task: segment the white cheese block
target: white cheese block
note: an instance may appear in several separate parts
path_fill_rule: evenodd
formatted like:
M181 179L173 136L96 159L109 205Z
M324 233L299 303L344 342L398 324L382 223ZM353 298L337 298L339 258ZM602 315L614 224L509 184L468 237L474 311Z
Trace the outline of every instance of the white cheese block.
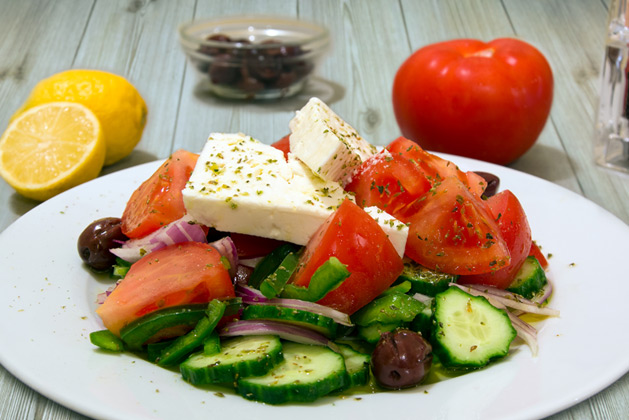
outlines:
M297 111L295 116L289 123L290 133L290 150L314 172L324 180L335 181L345 185L350 182L354 170L365 160L376 153L376 148L361 137L354 128L344 121L323 102L317 98L312 98L301 110Z
M188 183L183 192L184 204L189 215L198 222L221 231L241 233L287 241L304 246L326 218L335 211L345 198L354 199L344 191L338 183L325 181L317 177L301 162L290 154L287 162L282 152L243 134L232 134L212 133L206 143Z
M375 206L363 208L374 220L376 220L386 234L400 256L403 258L409 230L409 226Z

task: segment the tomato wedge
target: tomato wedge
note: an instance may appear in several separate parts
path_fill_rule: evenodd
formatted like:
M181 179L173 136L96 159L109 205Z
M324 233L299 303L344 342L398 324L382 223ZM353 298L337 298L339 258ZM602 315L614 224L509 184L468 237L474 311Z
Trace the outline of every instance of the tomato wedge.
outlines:
M344 188L348 191L355 193L355 199L357 204L362 207L376 206L392 215L424 194L431 188L432 184L420 169L409 160L402 156L385 152L381 152L366 160L352 177L351 182Z
M549 265L548 261L546 257L542 252L539 246L533 241L531 244L531 248L529 252L530 257L531 256L535 256L538 261L543 269L547 269Z
M126 276L96 311L101 318L106 328L118 336L120 329L134 320L159 309L193 303L205 303L217 298L234 297L234 288L229 273L221 261L220 253L210 245L196 242L188 242L171 245L149 254L131 266Z
M124 234L130 238L138 238L146 236L159 228L183 217L186 213L181 192L189 178L198 159L198 155L184 150L178 150L170 156L150 178L143 183L135 190L127 204L122 216L122 222L121 227Z
M505 190L487 199L486 203L491 213L497 222L501 235L509 250L511 261L508 266L488 273L470 276L461 276L459 282L466 284L483 284L503 289L509 286L531 250L531 232L525 212L515 195L510 190Z
M392 154L397 154L407 159L419 168L424 175L433 185L448 177L454 177L458 179L474 193L480 197L486 187L486 181L480 176L472 172L463 172L452 162L426 151L413 141L403 137L399 137L388 145L387 148Z
M398 217L406 223L410 223L409 232L406 248L406 255L425 267L451 274L479 274L494 271L498 268L507 266L510 260L508 247L500 234L500 229L483 201L469 190L468 186L456 177L449 177L434 185L432 190L398 213Z
M334 308L350 315L372 300L385 290L396 280L403 268L402 260L378 223L363 210L351 201L345 200L335 213L328 218L307 244L304 254L301 256L297 271L290 282L300 286L308 286L313 272L332 256L337 257L348 269L351 274L339 287L331 291L317 303Z

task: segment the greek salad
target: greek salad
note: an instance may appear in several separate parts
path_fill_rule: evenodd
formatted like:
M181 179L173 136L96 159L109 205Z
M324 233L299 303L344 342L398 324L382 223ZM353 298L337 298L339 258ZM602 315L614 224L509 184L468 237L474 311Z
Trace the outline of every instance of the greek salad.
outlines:
M78 238L78 252L85 264L97 271L110 271L115 284L98 296L97 313L105 327L90 334L93 345L111 352L130 351L161 367L177 369L190 385L225 387L250 400L271 404L314 401L322 397L355 390L403 389L435 381L439 372L467 373L507 356L516 343L525 343L537 355L536 329L521 315L559 316L547 303L553 289L545 274L549 263L533 239L524 210L513 192L499 189L499 179L491 174L461 171L455 164L421 149L415 142L401 137L382 148L372 146L318 98L312 98L289 123L290 134L270 146L242 133L212 133L199 155L182 149L172 154L131 196L122 214L93 221Z

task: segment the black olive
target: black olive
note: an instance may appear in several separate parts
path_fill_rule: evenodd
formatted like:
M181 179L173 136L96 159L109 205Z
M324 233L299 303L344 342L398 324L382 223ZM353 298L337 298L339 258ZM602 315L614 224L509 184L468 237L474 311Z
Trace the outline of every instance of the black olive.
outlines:
M120 246L120 242L125 241L128 239L122 232L121 227L121 219L110 217L97 220L91 223L81 234L78 239L77 246L79 255L84 262L93 269L97 271L103 271L107 270L115 264L116 258L109 250Z
M475 171L476 174L481 176L487 182L487 186L483 194L484 196L489 197L494 196L497 192L499 187L500 181L499 177L493 174L487 172Z
M374 377L379 385L385 388L394 389L406 388L418 385L425 378L431 367L433 358L431 345L418 333L405 329L400 329L393 332L383 333L372 354L371 365Z
M201 53L212 56L226 53L228 48L223 48L211 47L206 45L202 45L199 49ZM207 36L206 40L210 41L230 43L231 39L227 35L221 34L213 34L215 35Z
M219 85L229 85L236 82L239 76L240 68L233 63L231 54L226 54L217 55L209 68L208 72L212 83Z

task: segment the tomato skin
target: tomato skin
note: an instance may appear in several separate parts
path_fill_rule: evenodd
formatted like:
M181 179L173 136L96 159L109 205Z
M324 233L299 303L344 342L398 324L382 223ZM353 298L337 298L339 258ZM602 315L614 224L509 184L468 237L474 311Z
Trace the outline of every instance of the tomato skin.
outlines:
M356 203L361 207L376 206L394 216L398 210L406 206L427 192L432 187L431 183L419 168L403 156L381 152L365 161L358 169L344 190L354 192Z
M506 267L509 263L509 253L505 240L501 237L499 228L486 205L478 196L471 192L465 184L456 177L450 177L443 180L429 192L396 215L400 220L410 224L405 254L423 266L446 273L462 275L488 273L499 267Z
M307 286L314 271L332 256L337 257L348 269L351 274L339 287L331 291L322 299L317 302L351 315L385 290L396 280L403 268L402 259L376 221L351 201L345 200L336 212L332 214L313 236L307 245L304 253L300 258L298 269L290 281L296 285Z
M547 269L549 265L548 261L546 257L542 252L539 246L533 241L532 240L531 247L529 254L530 256L534 256L538 261L543 269L545 270Z
M196 242L187 242L168 246L149 254L132 265L126 276L96 311L101 318L106 328L118 336L120 329L134 320L159 309L193 303L206 303L216 298L235 297L234 288L229 273L221 261L219 252L210 245Z
M183 217L186 213L182 195L182 191L191 174L198 159L198 155L184 150L178 150L170 156L150 178L142 183L134 192L128 202L123 213L121 227L124 234L130 238L138 238L143 237L168 224Z
M511 262L508 266L492 272L478 275L460 277L459 282L463 284L481 284L504 289L509 286L530 252L532 244L531 231L525 212L515 195L510 190L505 190L489 198L487 204L493 216L497 221L500 232L507 245L511 258Z
M290 134L283 137L277 141L271 144L271 146L283 152L286 159L288 159L288 154L290 151Z
M399 68L394 81L392 96L395 116L403 135L415 141L428 150L454 154L501 164L510 163L525 153L534 143L543 129L550 111L553 97L553 78L552 71L545 57L533 46L516 39L502 38L486 43L471 39L459 39L432 44L415 51Z
M424 150L415 142L404 137L399 137L388 145L387 148L392 154L397 154L409 160L416 166L433 185L448 177L455 177L468 187L477 196L481 197L487 185L486 181L480 176L472 172L464 172L460 170L456 164Z

